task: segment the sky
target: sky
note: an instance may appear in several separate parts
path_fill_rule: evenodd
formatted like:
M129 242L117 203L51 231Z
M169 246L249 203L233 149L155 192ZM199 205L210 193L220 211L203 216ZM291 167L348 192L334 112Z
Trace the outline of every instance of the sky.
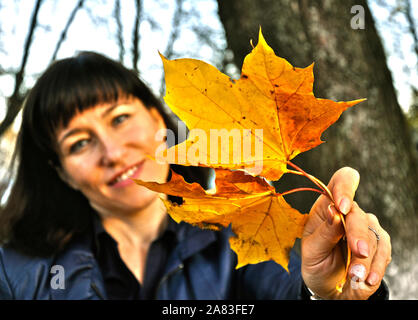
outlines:
M113 0L86 0L86 9L79 10L58 55L58 59L71 56L78 50L92 50L102 52L117 60L119 51L115 38L116 23L112 17ZM152 19L143 21L140 26L141 45L140 49L141 55L139 66L142 78L158 93L160 89L162 73L162 65L158 51L163 53L171 30L175 1L143 0L144 12L153 14ZM417 58L411 50L412 38L400 30L391 30L388 11L375 3L379 0L371 0L370 4L388 54L388 64L393 76L398 94L398 99L403 111L407 111L411 101L410 83L418 84ZM57 1L53 0L44 0L39 16L40 25L36 31L26 70L27 78L24 85L30 89L38 75L43 72L50 62L57 40L78 0ZM206 26L214 32L213 40L221 50L227 47L222 26L217 15L216 0L188 0L183 7L186 12L197 9L198 15L183 22L179 39L175 43L174 49L179 56L200 59L213 64L219 62L219 51L213 50L210 46L200 43L192 29L195 25ZM5 69L18 69L23 51L23 47L35 1L27 0L3 0L0 4L0 65ZM134 0L122 0L121 3L124 37L126 43L131 43L131 32L135 16ZM5 116L5 98L11 95L14 85L14 77L4 74L0 79L0 120ZM130 46L126 48L125 64L131 68ZM418 1L412 1L415 17L418 17ZM395 41L396 32L401 34L400 40ZM403 24L402 16L398 15L397 19ZM396 0L387 0L388 4Z
M386 52L388 65L393 77L395 87L397 91L398 101L403 111L407 112L411 102L411 95L410 84L413 84L418 90L418 58L412 50L413 46L413 38L407 31L407 23L406 19L402 14L390 15L389 11L378 4L378 1L372 0L369 4L377 25L377 28L384 45ZM416 26L418 22L418 0L412 0L411 4ZM392 6L396 3L396 0L386 0L385 2ZM396 24L397 28L393 28Z

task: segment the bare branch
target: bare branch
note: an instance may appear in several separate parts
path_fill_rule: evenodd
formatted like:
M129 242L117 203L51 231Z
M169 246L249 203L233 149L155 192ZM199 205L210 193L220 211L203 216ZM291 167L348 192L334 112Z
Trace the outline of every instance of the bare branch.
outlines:
M19 71L15 74L15 85L13 93L8 100L7 112L5 117L3 121L0 125L0 136L2 136L12 123L19 112L24 98L20 94L21 85L22 85L24 77L25 69L29 54L31 44L32 44L34 32L36 28L37 24L38 14L43 0L37 0L33 11L30 24L28 33L25 42L22 60Z
M123 28L121 18L121 13L120 0L116 0L115 3L114 12L114 16L116 21L117 27L117 38L119 46L119 61L122 62L125 54L125 51L123 39Z
M178 39L180 30L181 20L184 14L183 8L183 0L176 0L176 8L174 14L172 23L172 27L167 46L164 52L164 56L168 59L169 59L173 56L174 52L174 44L177 39ZM164 75L162 75L161 81L160 92L160 96L164 95L165 88Z
M413 38L414 42L414 49L417 57L418 59L418 38L414 19L412 15L412 11L411 4L410 0L405 0L405 7L404 14L408 22L408 27L411 34Z
M183 11L182 7L183 3L183 0L176 0L176 7L175 12L173 17L171 34L170 35L164 55L167 57L165 58L171 58L174 52L173 51L175 41L177 40L179 36L179 32L181 21L181 19L183 15Z
M142 6L141 0L135 0L136 6L136 14L133 32L132 37L132 45L133 45L132 49L133 59L132 63L133 65L133 69L139 74L138 66L138 62L140 57L139 46L140 37L139 32L139 27L141 18Z
M212 48L217 51L219 51L224 50L212 39L217 35L215 31L212 29L206 26L198 26L196 25L192 27L193 32L198 36L199 40L206 44Z
M55 61L56 59L57 54L59 50L67 35L68 30L72 23L78 10L83 6L84 0L79 0L79 1L76 6L71 13L69 18L65 27L61 33L60 37L53 54L52 57L51 61Z

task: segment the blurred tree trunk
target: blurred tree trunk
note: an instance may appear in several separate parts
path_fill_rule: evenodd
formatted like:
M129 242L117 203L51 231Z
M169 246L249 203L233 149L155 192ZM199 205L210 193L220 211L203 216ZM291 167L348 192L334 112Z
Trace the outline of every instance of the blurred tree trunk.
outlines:
M218 0L219 15L225 29L228 45L234 54L234 63L240 68L244 58L251 50L250 39L257 43L259 26L261 25L265 39L278 55L285 58L295 67L305 67L315 61L314 72L315 76L314 93L316 97L327 98L337 101L364 98L368 100L346 111L337 123L327 130L322 137L326 143L296 158L294 162L326 183L334 171L343 166L353 167L360 172L361 180L356 199L364 210L375 213L383 226L391 234L394 247L394 258L405 259L418 240L418 190L417 186L418 172L405 119L398 104L390 73L387 66L384 51L365 0L332 1L314 0L257 0ZM317 195L304 193L299 193L287 198L298 209L307 212ZM365 29L352 29L350 23L354 16L350 11L353 5L361 5L365 14ZM279 190L289 189L289 185L307 184L298 177L287 175L278 185Z

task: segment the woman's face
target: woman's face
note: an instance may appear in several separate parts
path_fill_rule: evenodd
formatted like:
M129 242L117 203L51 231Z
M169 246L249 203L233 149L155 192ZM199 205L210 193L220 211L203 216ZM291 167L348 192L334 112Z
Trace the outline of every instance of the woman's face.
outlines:
M61 176L69 185L83 193L89 200L94 209L103 213L126 212L132 213L142 209L157 199L157 194L143 187L137 185L130 179L135 178L147 181L165 182L168 175L169 165L159 163L150 159L147 155L155 156L155 151L162 142L155 139L157 131L165 127L164 121L156 109L147 109L139 99L125 99L113 104L102 104L77 114L73 117L68 126L57 131L57 136L62 167Z

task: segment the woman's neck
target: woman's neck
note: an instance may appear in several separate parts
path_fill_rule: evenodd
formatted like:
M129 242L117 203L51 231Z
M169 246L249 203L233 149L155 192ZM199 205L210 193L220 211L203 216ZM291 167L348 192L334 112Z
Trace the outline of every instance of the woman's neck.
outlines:
M102 222L105 229L118 243L120 245L138 247L136 248L146 247L159 236L166 227L167 219L166 209L162 201L157 196L149 205L137 212L123 213L101 214Z
M151 244L165 229L167 225L167 216L166 209L162 201L157 196L147 207L137 212L131 213L123 213L101 214L103 226L108 233L113 237L118 244L118 250L121 258L139 282L143 284L147 255Z

